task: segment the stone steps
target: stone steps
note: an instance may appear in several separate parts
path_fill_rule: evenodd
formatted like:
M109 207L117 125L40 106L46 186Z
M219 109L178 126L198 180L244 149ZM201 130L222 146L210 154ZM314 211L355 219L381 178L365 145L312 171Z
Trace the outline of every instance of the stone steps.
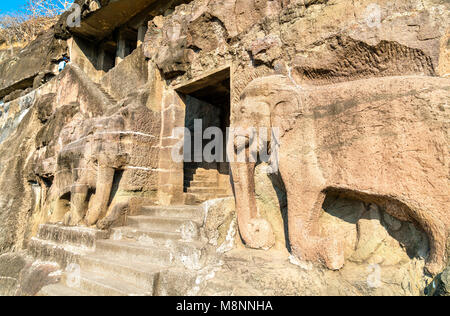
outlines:
M216 188L218 185L218 181L200 181L194 180L189 183L190 186L188 187L193 188Z
M184 171L184 175L193 176L198 176L202 175L207 176L216 176L216 178L219 174L217 169L200 169L202 168L195 169L185 168Z
M189 218L194 221L201 220L203 221L204 215L204 210L200 207L190 206L186 206L143 206L140 213L141 215L150 216L168 217L175 218Z
M184 190L186 193L189 189L202 188L208 188L213 190L221 187L218 181L210 181L206 180L202 181L197 180L193 180L191 181L184 181Z
M141 288L132 283L123 281L123 280L91 272L82 271L78 277L77 281L72 286L68 286L65 282L44 287L38 294L38 296L149 296L153 295L154 280L150 280L149 287L151 287L149 291L145 290L145 288Z
M234 287L235 285L223 281L215 280L211 280L207 282L207 286L205 290L200 294L203 296L233 296L234 291L235 293Z
M80 259L82 273L87 273L87 277L83 275L80 288L85 292L94 293L98 295L153 295L161 273L177 265L188 264L195 267L202 263L202 242L182 242L181 227L187 223L194 225L201 225L203 221L203 213L201 208L180 206L176 207L170 207L149 206L141 208L142 215L128 217L128 226L124 227L114 228L110 240L104 240L96 242L96 252ZM121 282L128 285L127 289L119 288L112 282Z
M224 188L220 188L202 187L189 187L187 191L189 193L201 195L204 194L210 194L215 196L220 195L226 194L227 192L228 191Z
M214 178L218 177L218 171L216 170L197 169L196 170L192 169L188 169L183 172L188 175L193 175L195 179L199 177L202 176L213 178Z
M218 166L218 163L216 162L210 162L212 163L204 162L184 162L184 168L187 169L194 169L209 170L217 170Z
M188 205L198 205L203 203L209 200L211 200L229 197L231 195L227 194L213 194L209 193L201 194L187 193L185 196L185 203Z
M82 271L80 281L80 290L85 293L97 296L149 296L153 295L153 291L147 291L132 284L116 278L109 276L105 276L88 272Z
M135 242L106 240L108 241L99 241L97 247L96 254L116 260L126 260L138 263L150 263L160 265L169 266L172 264L173 260L172 256L169 250L161 247L156 247L139 244Z
M99 230L81 227L65 227L61 225L51 224L40 225L38 232L37 237L42 240L47 240L56 242L61 243L84 247L91 248L95 247L95 241L99 239L105 239L109 238L109 233L106 231Z
M96 254L87 256L81 259L80 265L82 271L87 271L92 275L107 275L112 276L119 281L122 281L133 285L134 287L142 289L146 292L152 293L155 286L159 278L160 272L167 268L140 262L137 262L132 259L123 259L113 258L103 255Z
M185 267L192 269L200 269L203 265L205 251L203 242L199 240L198 230L204 220L204 210L200 207L184 206L146 206L141 208L141 215L128 217L128 226L113 228L109 235L110 239L99 239L106 237L104 232L79 228L67 228L63 227L51 228L47 226L41 230L41 236L50 240L33 239L35 254L44 254L49 259L53 259L57 256L62 257L60 261L79 264L80 272L74 283L74 275L66 274L60 284L45 287L39 295L54 296L54 295L79 296L93 295L100 296L117 296L152 295L156 292L161 276L170 270ZM62 243L58 244L57 239L61 239ZM66 281L71 280L71 285Z
M38 294L37 296L47 296L52 297L56 296L67 297L71 297L88 296L88 293L86 293L82 292L79 288L77 289L72 288L67 286L62 283L58 283L60 284L55 284L44 287Z
M64 267L72 263L78 263L80 257L95 250L96 240L109 238L109 232L83 227L65 227L61 225L51 224L45 224L39 226L37 237L32 238L28 246L28 250L33 257L46 261L54 261Z
M191 183L193 181L202 182L214 182L218 184L218 181L217 174L196 174L191 178L193 179L189 179Z
M100 84L96 83L95 84L99 89L111 103L112 104L114 105L115 104L119 102L107 92Z
M192 163L190 164L185 164L184 173L185 174L184 181L185 203L188 205L198 205L206 201L229 196L230 195L225 184L222 184L223 180L222 176L217 169L217 164L205 167L209 169L202 168L199 164Z
M68 265L72 263L78 263L81 256L93 250L74 246L56 243L51 241L38 239L39 238L32 238L28 245L28 251L34 258L39 259L43 261L52 261L57 263L64 268Z
M147 216L131 216L127 218L127 223L129 227L134 227L134 228L150 230L168 232L180 232L185 225L189 223L194 223L197 225L201 225L203 220L197 221L193 221L188 218L173 218L169 217Z
M146 230L142 229L138 229L130 227L120 227L116 228L113 228L111 238L114 240L124 240L137 241L141 243L152 243L156 245L163 245L169 241L173 242L181 240L181 233L173 233L157 231Z

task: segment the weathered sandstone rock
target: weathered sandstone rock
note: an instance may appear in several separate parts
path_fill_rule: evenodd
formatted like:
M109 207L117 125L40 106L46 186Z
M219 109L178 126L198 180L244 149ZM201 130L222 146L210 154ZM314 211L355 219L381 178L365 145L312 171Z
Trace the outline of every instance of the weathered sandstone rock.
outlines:
M63 281L54 288L52 293L120 295L138 294L177 295L437 295L441 288L448 292L447 270L449 250L448 145L449 138L450 6L445 0L169 0L75 0L81 11L81 24L75 28L68 23L71 12L65 12L55 26L15 56L0 55L0 253L25 249L64 265L81 264L82 282L80 289L68 289ZM174 162L173 149L185 135L174 135L174 127L185 127L193 132L195 119L203 119L203 127L280 127L279 172L268 175L269 163L248 163ZM0 289L9 295L33 295L53 277L53 265L36 265L15 254L0 258ZM243 134L228 150L241 149L250 144L250 139ZM57 64L64 55L72 55L71 64L58 74Z
M23 253L6 253L0 256L0 294L3 296L34 296L45 286L59 282L60 273L58 265L47 262L34 262L32 258Z
M443 284L443 290L445 295L450 295L450 270L447 266L447 268L441 275L441 280Z
M66 41L60 39L56 39L54 29L50 29L22 50L17 55L4 60L0 64L0 73L2 74L0 78L0 100L15 90L25 89L33 86L34 79L41 73L51 75L56 74L57 69L57 65L64 55L68 54Z

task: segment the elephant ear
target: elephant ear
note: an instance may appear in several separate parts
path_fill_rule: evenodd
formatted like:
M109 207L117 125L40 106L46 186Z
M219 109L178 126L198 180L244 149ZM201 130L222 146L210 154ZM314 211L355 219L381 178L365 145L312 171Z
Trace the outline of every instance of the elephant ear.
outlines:
M294 128L295 123L298 117L301 115L300 110L300 103L299 98L295 95L288 94L283 98L278 98L271 112L271 124L273 128L280 128L280 136L283 136L287 132Z

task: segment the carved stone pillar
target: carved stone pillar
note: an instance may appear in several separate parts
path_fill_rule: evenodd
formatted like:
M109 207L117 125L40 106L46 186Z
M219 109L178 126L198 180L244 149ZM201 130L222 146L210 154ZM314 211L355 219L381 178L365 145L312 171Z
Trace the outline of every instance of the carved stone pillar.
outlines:
M116 67L120 62L122 62L125 57L126 57L127 45L126 40L122 32L120 32L118 36L117 43L116 59L115 63Z
M103 47L99 47L98 51L97 68L100 71L105 71L105 60L106 56L105 49Z
M141 25L138 29L137 47L141 46L143 44L145 37L145 35L147 31L147 27L144 23L144 25Z

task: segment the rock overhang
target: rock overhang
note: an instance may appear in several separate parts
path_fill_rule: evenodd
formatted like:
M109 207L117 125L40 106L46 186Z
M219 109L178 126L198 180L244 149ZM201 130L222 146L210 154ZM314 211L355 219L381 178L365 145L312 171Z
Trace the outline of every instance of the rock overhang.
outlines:
M80 26L67 27L68 31L73 35L93 40L103 39L109 35L114 30L120 26L125 24L145 11L150 15L153 13L158 14L162 14L168 7L172 7L184 3L190 2L192 0L177 0L173 1L149 0L136 0L132 1L124 0L102 0L100 5L98 1L83 0L79 0L75 2L82 7L82 13ZM62 17L64 25L64 19L67 19L67 14Z

